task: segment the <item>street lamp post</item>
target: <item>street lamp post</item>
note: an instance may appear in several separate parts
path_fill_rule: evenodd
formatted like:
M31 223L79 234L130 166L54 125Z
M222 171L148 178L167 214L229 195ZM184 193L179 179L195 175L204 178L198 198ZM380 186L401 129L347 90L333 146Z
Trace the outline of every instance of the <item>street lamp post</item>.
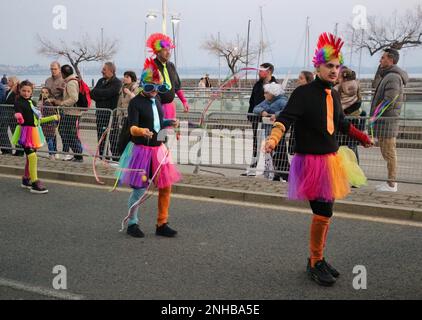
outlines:
M162 19L162 32L163 34L167 34L167 19L168 11L167 0L162 0L162 9L161 13ZM157 14L153 13L149 13L147 16L147 18L149 18L154 19L158 17Z
M146 44L147 40L147 28L148 24L146 20L145 22L145 28L144 43L144 57L146 60L147 56L147 48Z
M162 0L162 28L163 34L167 34L167 0Z
M176 47L176 49L174 51L174 60L176 68L177 68L177 53L176 36L175 27L181 20L179 16L172 16L171 18L172 28L173 38L173 42Z
M145 33L144 40L145 38L144 45L144 51L145 59L147 56L147 52L146 45L148 33L148 20L154 20L158 17L156 13L152 12L149 12L146 16L147 20L145 22Z

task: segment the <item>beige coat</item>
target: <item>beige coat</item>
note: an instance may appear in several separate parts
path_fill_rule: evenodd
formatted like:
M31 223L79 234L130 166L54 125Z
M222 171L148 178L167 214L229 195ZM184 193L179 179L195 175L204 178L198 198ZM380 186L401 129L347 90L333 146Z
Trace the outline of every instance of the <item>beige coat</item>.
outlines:
M354 104L359 101L359 82L356 80L352 80L350 81L345 81L335 87L335 88L340 94L343 110L347 109Z
M60 76L56 78L51 77L46 80L45 82L45 86L51 90L53 95L55 99L59 99L59 100L63 99L63 89L65 86L65 82L62 76Z
M130 87L128 87L132 94L125 94L123 90L126 86L123 86L120 92L120 93L117 106L117 115L119 119L124 118L122 117L127 117L127 112L129 104L132 98L138 93L138 89L139 87L137 83L133 83Z
M73 75L71 75L64 80L65 82L64 98L61 104L61 107L63 107L64 114L69 115L77 116L81 115L82 111L76 107L76 104L78 100L79 96L79 84L77 76Z

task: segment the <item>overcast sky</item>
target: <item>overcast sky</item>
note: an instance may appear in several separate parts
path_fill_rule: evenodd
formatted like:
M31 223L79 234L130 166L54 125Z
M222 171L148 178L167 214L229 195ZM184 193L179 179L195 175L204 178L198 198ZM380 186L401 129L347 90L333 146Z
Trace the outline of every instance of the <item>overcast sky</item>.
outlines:
M220 32L223 39L236 39L238 34L246 37L248 19L252 19L251 41L257 42L259 38L259 6L263 6L266 31L264 37L271 47L265 58L279 66L288 67L301 67L303 63L303 43L306 16L311 16L311 49L313 53L317 37L321 32L334 30L336 22L340 23L339 34L343 33L346 24L352 20L354 6L363 5L367 7L368 15L375 15L388 18L395 9L401 12L413 7L422 1L412 0L391 1L381 0L306 1L302 0L285 1L277 0L168 0L169 13L181 13L180 34L179 67L217 66L217 59L200 48L203 41L212 34ZM3 38L0 53L0 64L20 65L47 64L50 59L43 58L37 54L36 33L51 39L62 39L70 41L80 38L84 34L88 34L92 37L99 37L101 28L104 28L106 38L117 38L119 42L119 51L114 60L118 65L128 67L137 67L142 63L146 13L151 10L161 11L161 0L121 0L117 1L103 0L49 0L31 1L27 0L9 1L1 0L1 8L2 16L0 22ZM52 23L54 16L52 10L57 5L64 5L67 9L67 30L54 30ZM422 66L422 49L406 51L402 66ZM148 32L161 31L161 20L148 22ZM376 65L379 58L365 55L363 66Z

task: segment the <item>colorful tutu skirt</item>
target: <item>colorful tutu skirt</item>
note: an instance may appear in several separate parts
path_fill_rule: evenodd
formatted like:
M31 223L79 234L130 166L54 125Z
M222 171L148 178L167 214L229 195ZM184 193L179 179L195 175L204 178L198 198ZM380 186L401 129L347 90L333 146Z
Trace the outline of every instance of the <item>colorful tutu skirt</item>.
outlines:
M151 147L140 145L136 145L130 141L120 159L120 171L116 173L119 180L119 185L125 185L136 189L147 188L149 184L149 179L154 179L154 183L159 189L168 187L176 183L181 180L181 175L176 166L172 161L170 152L167 156L167 147L163 144L158 147ZM160 166L162 164L156 176L154 176Z
M323 155L297 154L292 160L289 178L288 197L292 200L301 200L331 202L345 198L350 192L350 185L360 187L366 184L366 178L364 174L357 164L356 158L351 155L352 151L346 147L342 147L337 153Z
M19 145L25 148L38 149L42 147L45 143L45 137L43 132L41 126L34 127L30 126L22 126L18 125L15 130L14 134L12 138L12 143L14 146Z

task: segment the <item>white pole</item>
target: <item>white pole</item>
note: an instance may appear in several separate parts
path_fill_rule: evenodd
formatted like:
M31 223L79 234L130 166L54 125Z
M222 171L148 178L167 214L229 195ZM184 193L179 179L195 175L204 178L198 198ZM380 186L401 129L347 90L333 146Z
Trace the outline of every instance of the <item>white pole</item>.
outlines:
M220 88L221 84L221 54L218 54L218 62L219 68L218 85ZM220 47L220 32L218 32L218 47Z
M359 62L359 66L358 70L359 78L361 78L361 74L362 58L362 53L363 49L361 44L360 53ZM365 30L363 29L362 28L361 43L362 45L363 43L365 34Z
M147 48L146 44L147 40L147 31L148 23L149 22L145 21L145 30L144 41L143 45L144 49L144 59L148 58L147 57Z
M353 55L355 34L355 30L353 27L352 37L351 44L350 61L350 68L353 68Z
M162 0L162 30L163 34L167 34L167 4L167 0Z
M104 28L101 28L101 53L103 56L104 50Z
M249 64L249 53L250 35L251 23L251 19L249 19L248 24L247 40L247 44L246 63L246 68L248 68ZM246 86L248 82L248 73L246 70Z

